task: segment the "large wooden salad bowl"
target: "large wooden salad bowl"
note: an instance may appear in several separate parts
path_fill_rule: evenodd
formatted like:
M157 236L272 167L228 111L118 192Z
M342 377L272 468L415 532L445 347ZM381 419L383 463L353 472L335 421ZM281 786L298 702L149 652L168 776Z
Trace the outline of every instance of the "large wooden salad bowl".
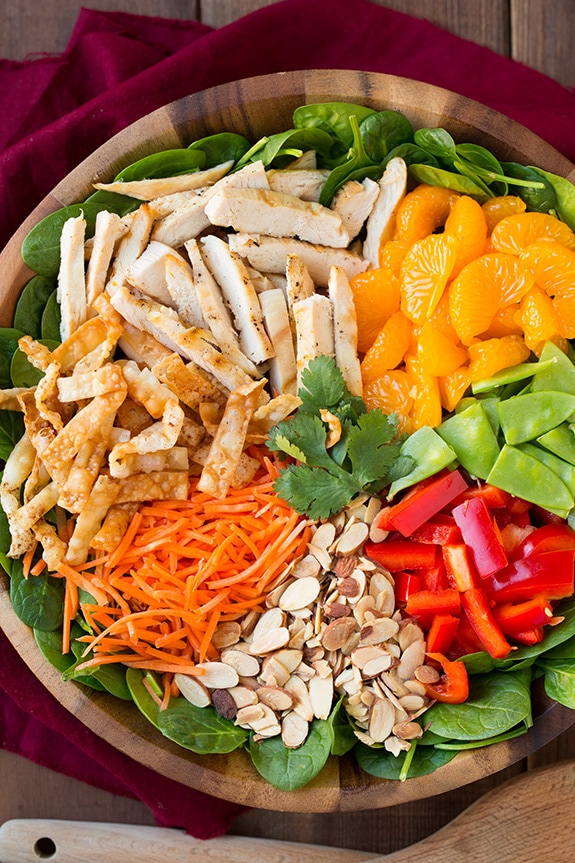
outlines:
M335 100L362 103L378 110L389 108L404 112L415 127L443 126L458 140L483 144L501 159L531 164L575 180L575 166L539 137L494 111L451 92L416 81L386 75L346 71L301 71L258 77L220 86L171 103L138 121L111 139L74 170L48 195L16 233L0 257L2 275L0 324L10 326L17 296L32 274L21 260L20 249L24 236L41 218L64 205L87 198L94 180L108 181L124 166L152 152L184 146L201 136L231 129L254 141L266 134L290 128L293 110L301 104ZM5 577L0 584L0 625L27 664L54 697L89 728L119 750L143 764L186 785L219 797L260 808L312 812L380 808L436 795L490 775L529 755L575 722L575 713L547 699L541 691L533 692L534 725L526 735L482 749L460 753L456 759L430 775L402 782L378 779L363 773L351 757L333 758L312 782L298 791L286 792L271 787L253 768L248 756L240 750L226 756L198 756L181 748L161 735L138 711L133 704L61 679L59 672L49 665L36 646L32 632L12 612Z

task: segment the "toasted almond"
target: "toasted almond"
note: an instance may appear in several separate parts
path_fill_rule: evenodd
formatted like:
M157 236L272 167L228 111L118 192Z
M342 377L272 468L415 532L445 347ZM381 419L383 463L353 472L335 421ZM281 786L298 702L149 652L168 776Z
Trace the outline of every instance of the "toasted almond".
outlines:
M411 744L408 740L403 740L391 734L384 742L384 748L396 757L398 757L402 751L407 751L411 748Z
M337 554L342 555L350 555L354 554L361 548L368 537L369 531L367 524L363 521L359 521L347 526L338 541L335 548Z
M302 745L306 739L309 731L309 722L293 710L282 719L281 730L282 741L287 748L295 749Z
M397 673L400 679L405 680L412 679L415 675L416 669L423 665L425 658L425 642L422 638L411 643L402 654L397 669Z
M212 702L217 713L226 719L231 720L235 719L237 712L237 706L233 697L227 689L215 689L212 693Z
M250 610L245 616L240 623L242 635L245 638L249 637L252 633L260 617L260 613L254 610Z
M389 536L389 531L381 529L377 525L374 520L369 527L369 539L373 542L383 542Z
M376 517L379 513L382 507L381 499L375 496L371 496L369 500L366 507L365 521L370 527Z
M330 522L325 522L319 526L313 535L312 539L312 543L315 548L320 548L324 550L328 550L334 541L336 533L336 528L334 524Z
M240 624L235 621L226 621L218 625L212 638L212 646L218 650L221 650L238 642L241 636L242 632Z
M404 686L408 689L410 693L424 697L426 696L427 692L425 685L416 679L408 679L404 681Z
M370 737L376 742L382 743L391 733L395 720L395 712L393 706L389 700L385 699L377 698L370 708L368 729Z
M317 719L327 719L330 714L333 701L333 695L334 691L333 684L333 678L330 672L328 677L313 676L309 682L309 694L314 714Z
M399 624L391 618L382 617L378 619L364 623L360 631L360 645L364 646L384 643L396 635L399 629Z
M249 653L244 652L243 650L227 649L222 652L220 657L222 661L236 670L238 674L244 677L252 677L257 676L260 670L260 664L257 658Z
M321 547L315 546L312 542L308 546L308 550L317 560L321 568L325 571L330 571L332 567L332 557L328 551Z
M337 618L329 623L322 635L322 644L325 649L330 650L338 650L345 644L349 637L357 628L357 623L355 618L346 616Z
M366 616L366 612L375 607L375 598L370 595L365 595L358 601L353 609L353 614L360 626L364 623Z
M258 679L265 685L276 685L283 686L289 678L291 672L277 658L275 654L271 654L264 659Z
M398 637L398 642L402 651L406 650L409 645L414 641L420 640L424 636L421 627L414 621L407 618L401 622Z
M368 646L360 646L355 649L351 655L352 664L361 670L362 670L367 663L380 657L389 655L387 651L378 646L372 645Z
M285 627L279 627L264 632L250 644L250 653L255 656L263 656L284 647L288 644L290 636L289 630Z
M272 709L264 703L260 703L263 713L261 717L250 721L249 726L255 731L265 736L274 736L281 733L281 728L279 725L278 718Z
M400 702L403 708L410 713L415 713L420 710L425 706L425 699L421 696L414 694L409 694L399 698Z
M304 719L310 723L314 717L314 713L307 685L302 678L296 675L292 675L286 683L284 687L293 695L295 700L294 711Z
M290 648L285 648L278 651L275 655L275 659L281 663L288 671L290 673L294 672L302 662L303 654L302 650Z
M334 573L338 579L344 579L353 572L356 567L357 561L357 556L353 554L345 555L341 554L337 554L335 560L333 568Z
M283 612L280 608L276 607L270 609L260 616L252 632L253 637L253 641L259 639L264 633L284 626L285 622L285 616Z
M196 677L180 673L176 673L174 677L174 681L183 697L192 704L198 707L207 707L211 702L211 696L209 691L205 685Z
M440 674L438 670L432 666L428 665L421 665L415 669L414 675L415 679L423 684L431 684L435 683L439 680Z
M238 684L239 680L237 671L229 665L223 662L210 662L198 663L196 667L204 669L204 673L201 677L201 682L209 689L216 689L233 687Z
M393 665L394 659L391 654L387 653L370 660L362 667L362 676L366 679L373 678L388 670Z
M238 709L252 705L257 704L258 698L256 690L242 685L237 685L239 686L231 687L228 691L232 697Z
M290 583L282 595L279 600L279 607L285 611L292 611L306 608L312 604L318 597L320 590L320 582L315 576L309 576L296 579Z
M264 717L264 704L258 703L254 705L250 705L240 708L237 712L235 721L237 725L244 727L246 726L251 727L251 723L255 722Z
M331 602L323 605L323 613L326 618L333 619L345 617L351 615L352 611L349 605L339 602Z
M292 709L294 703L294 695L285 689L277 686L263 686L258 689L257 693L259 700L272 709L279 712Z
M300 578L312 576L318 576L320 571L320 564L316 557L312 554L308 554L296 563L291 573L294 578Z
M323 679L332 676L332 668L328 660L322 658L314 661L312 666L317 676Z

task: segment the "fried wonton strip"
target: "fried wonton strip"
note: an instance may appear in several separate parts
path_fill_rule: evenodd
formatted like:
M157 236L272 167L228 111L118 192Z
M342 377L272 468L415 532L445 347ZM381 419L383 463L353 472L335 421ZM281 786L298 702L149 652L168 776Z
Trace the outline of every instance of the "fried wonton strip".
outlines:
M23 503L29 502L41 489L47 485L50 480L50 476L47 471L40 457L36 454L34 464L24 484L22 498Z
M39 381L35 391L35 400L37 409L40 416L48 422L58 431L62 430L64 423L64 418L58 410L52 409L58 407L58 396L57 387L60 374L60 365L56 362L52 362L48 368L43 378Z
M33 469L36 458L35 450L26 432L20 439L11 452L5 465L0 486L0 504L8 519L12 543L11 544L14 549L23 548L22 554L32 546L33 538L26 529L20 529L17 524L11 525L11 517L20 507L20 489ZM20 555L16 553L12 556L16 557Z
M87 560L91 542L99 529L104 518L111 505L115 502L119 491L117 484L109 477L101 474L97 479L91 491L86 505L79 514L71 537L69 541L65 561L71 565L78 565L83 563Z
M254 412L250 426L250 431L252 424L260 430L267 432L281 421L285 419L297 409L301 404L301 399L288 393L284 393L277 396L264 405L257 408Z
M143 454L154 453L159 450L166 450L175 446L183 424L184 414L176 398L166 402L161 420L152 424L125 443L116 444L110 453L109 458L109 466L111 475L115 477L122 477L127 476L127 468L125 464L125 458L131 454Z
M42 457L44 451L49 444L53 441L56 436L56 431L51 423L47 421L39 414L35 400L35 392L32 390L22 394L18 397L24 416L24 423L26 432L35 451Z
M86 372L74 373L71 377L59 378L57 387L60 401L67 403L100 396L117 389L122 385L123 375L120 369L115 364L107 364L92 372Z
M136 363L128 361L122 363L123 374L128 385L128 394L135 401L143 405L153 418L159 418L164 412L166 404L178 399L168 386L161 384L151 370L146 368L140 370Z
M25 394L33 394L34 390L32 388L17 387L13 388L9 388L4 390L0 390L0 410L9 410L18 412L22 412L22 406L19 397Z
M92 305L96 299L104 290L109 269L116 242L128 231L128 225L115 213L104 210L97 214L92 248L86 273L86 297L88 306Z
M67 547L65 543L58 535L54 527L41 517L32 527L32 532L34 537L42 546L42 556L50 571L55 571L65 556Z
M77 513L81 512L85 506L89 504L89 498L105 459L109 438L114 420L114 416L110 415L104 422L95 436L81 447L72 464L65 484L60 488L59 505L70 512Z
M135 502L122 504L113 504L109 509L100 528L91 540L91 548L100 551L106 551L110 552L115 549L123 537L132 519L138 508L139 504Z
M122 335L118 343L119 347L128 358L151 368L167 357L171 356L172 352L153 336L143 331L138 329L130 323L125 323Z
M239 458L230 486L233 489L240 489L249 484L256 474L261 464L255 459L251 457L244 450ZM211 443L205 443L198 447L193 456L194 461L203 467L207 462L210 454Z
M148 179L136 181L120 181L109 183L95 183L94 188L114 192L148 202L154 198L189 190L197 189L211 185L228 173L233 165L233 161L227 161L207 170L194 172L173 177Z
M87 373L96 371L102 367L112 357L117 343L123 332L123 322L111 320L106 320L106 338L94 349L76 362L73 373Z
M190 417L185 416L183 422L177 441L177 445L186 447L189 456L193 456L195 452L200 445L205 436L205 428Z
M107 418L115 413L125 397L127 388L124 383L124 387L117 390L95 398L86 406L76 413L43 452L43 457L48 469L62 467L79 452L80 448L95 435Z
M84 323L67 339L52 352L53 359L60 363L61 373L66 374L72 371L77 363L94 350L108 338L108 328L105 320L101 317L94 317Z
M242 453L250 420L258 404L261 391L265 382L259 381L240 387L230 394L223 416L211 446L209 456L204 468L197 488L220 499L224 497L229 489Z
M140 502L151 500L186 500L188 495L188 487L189 481L187 471L162 471L145 474L139 474L116 480L119 490L115 503Z
M18 346L27 357L30 363L36 368L44 372L46 372L51 364L55 361L52 353L47 346L27 335L23 335L18 341Z
M128 454L123 457L121 478L144 473L155 473L163 471L188 471L189 461L188 451L185 446L174 446L169 449L161 451Z
M23 539L26 545L24 552L29 549L34 538L30 528L41 518L58 502L58 490L55 482L51 482L27 503L12 512L8 518L12 540L8 557L19 557L23 554L22 547Z
M193 410L197 409L198 405L205 401L214 402L222 405L226 402L227 394L212 383L203 371L191 362L185 363L179 354L172 353L155 364L151 369L157 378L168 386L183 403Z
M86 321L87 314L85 277L84 270L84 243L86 224L85 218L81 215L67 219L63 226L60 243L60 266L58 276L57 298L60 304L61 314L60 332L62 340L68 338L80 325Z

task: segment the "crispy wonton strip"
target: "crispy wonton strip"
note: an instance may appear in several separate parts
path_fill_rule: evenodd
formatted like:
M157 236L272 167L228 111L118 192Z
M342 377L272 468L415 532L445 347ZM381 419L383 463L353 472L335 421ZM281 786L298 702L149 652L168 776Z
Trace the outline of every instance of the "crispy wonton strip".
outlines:
M201 402L208 401L224 405L228 396L210 381L201 370L193 362L185 363L179 354L172 353L154 365L152 369L157 378L168 386L185 405L195 410Z
M120 489L115 503L140 502L151 500L183 500L187 498L189 481L187 471L161 471L147 474L140 474L116 480Z
M87 561L91 541L99 529L104 518L110 507L115 501L120 490L118 485L109 477L105 475L100 475L94 484L86 504L78 516L72 535L69 541L65 561L71 565L79 565Z
M114 420L114 415L110 415L104 422L94 437L88 441L81 447L72 464L65 484L60 488L59 505L70 512L79 513L88 505L90 496L105 459L108 443Z

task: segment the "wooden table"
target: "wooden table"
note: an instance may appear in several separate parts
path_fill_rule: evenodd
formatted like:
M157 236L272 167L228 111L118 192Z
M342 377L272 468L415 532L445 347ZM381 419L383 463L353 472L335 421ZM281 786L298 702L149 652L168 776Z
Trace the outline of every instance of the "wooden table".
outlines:
M514 775L537 766L575 757L575 726L526 761L485 780L427 800L377 811L307 815L254 810L236 819L232 832L248 835L316 843L387 853L411 844L436 831L484 793ZM438 0L388 0L382 5L427 19L459 35L482 44L544 72L567 86L575 86L575 55L571 48L575 34L575 18L572 0ZM57 818L154 824L150 811L141 803L104 792L41 767L8 752L0 751L0 823L15 817ZM65 48L82 0L43 0L40 16L35 0L0 0L0 57L19 59L38 52L58 52ZM192 17L217 27L275 0L93 0L85 4L92 8L111 9L183 19Z

